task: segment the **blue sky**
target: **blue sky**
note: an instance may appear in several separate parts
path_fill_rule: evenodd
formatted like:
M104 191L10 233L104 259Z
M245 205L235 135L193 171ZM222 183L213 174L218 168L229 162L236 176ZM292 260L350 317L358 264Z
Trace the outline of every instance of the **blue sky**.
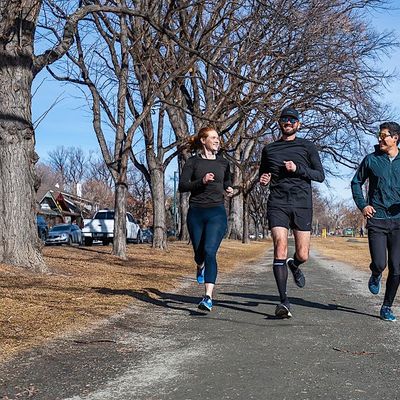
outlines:
M385 69L395 73L395 77L389 83L388 90L383 90L384 102L391 106L396 115L400 115L400 79L400 49L394 49L388 57L383 57L382 60ZM375 11L368 16L376 30L380 32L393 31L400 42L400 30L399 26L400 16L400 2L394 0L387 3L391 5L390 10ZM343 167L338 171L345 176L337 179L330 178L329 181L331 188L327 188L325 184L317 184L320 189L327 195L337 199L352 203L352 198L350 188L350 181L355 171ZM372 143L371 150L372 152Z
M36 77L34 84L34 90L40 85L33 98L33 120L35 121L60 97L60 102L55 105L36 129L36 150L42 160L46 162L48 152L53 150L60 146L77 146L88 152L92 150L98 153L99 147L92 126L92 115L84 105L80 91L70 85L65 85L55 81L44 71ZM398 8L398 1L394 0L388 3L393 4L390 12L386 10L374 13L369 15L370 20L378 31L388 31L393 30L400 37L400 31L398 27L400 19L400 8L395 9L395 4ZM349 186L349 181L353 171L341 169L341 173L347 174L346 179L330 179L329 183L333 188L329 189L323 184L317 185L325 194L336 198L350 201L351 197ZM384 95L384 101L391 105L400 116L400 80L396 78L390 83L389 90ZM400 70L400 49L396 49L386 58L381 59L385 69L392 71L396 69ZM173 175L173 166L171 168L167 174Z

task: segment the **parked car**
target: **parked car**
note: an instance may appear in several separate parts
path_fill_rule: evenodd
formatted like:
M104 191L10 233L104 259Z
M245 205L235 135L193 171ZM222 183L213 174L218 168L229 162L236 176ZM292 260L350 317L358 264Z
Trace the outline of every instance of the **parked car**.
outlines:
M143 242L148 243L152 243L153 239L153 233L151 229L147 228L147 229L142 230L142 238Z
M354 232L353 228L347 228L343 230L343 236L355 236L354 233Z
M82 245L83 241L83 237L82 232L78 225L74 224L56 224L49 230L47 238L45 242L46 245L61 244L65 244L69 245L74 244Z
M40 215L37 215L36 219L37 225L37 229L39 238L43 241L45 241L47 237L48 233L48 226L44 216Z
M100 210L94 215L93 219L84 220L84 226L82 230L84 238L85 245L91 246L95 240L100 241L105 245L107 245L113 241L114 233L114 210ZM134 241L138 244L143 242L141 230L137 220L128 212L126 215L126 233L127 241Z

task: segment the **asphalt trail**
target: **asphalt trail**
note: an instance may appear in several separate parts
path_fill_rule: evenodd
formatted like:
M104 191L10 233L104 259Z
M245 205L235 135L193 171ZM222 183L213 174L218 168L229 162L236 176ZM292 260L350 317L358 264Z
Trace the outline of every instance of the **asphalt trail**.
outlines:
M274 311L278 298L271 268L273 252L268 252L260 263L245 266L230 274L220 274L214 309L209 315L197 310L197 303L203 291L192 277L185 278L178 292L162 293L148 287L147 291L126 293L139 301L125 312L99 325L96 329L78 336L59 339L42 348L37 348L0 367L0 398L6 399L81 400L155 400L296 399L300 400L311 399L400 399L399 324L381 321L378 316L382 295L372 296L367 289L368 274L339 263L326 260L314 253L304 268L307 282L305 288L299 290L290 279L289 288L293 318L286 320L275 319ZM102 292L107 296L112 296L113 292L104 288Z

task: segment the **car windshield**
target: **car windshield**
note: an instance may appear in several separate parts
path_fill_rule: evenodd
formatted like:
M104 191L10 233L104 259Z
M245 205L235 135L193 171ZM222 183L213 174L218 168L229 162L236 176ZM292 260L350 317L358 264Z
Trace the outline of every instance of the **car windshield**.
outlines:
M97 219L103 220L110 219L114 219L114 211L100 211L102 212L98 212L95 217Z
M53 232L62 231L66 231L70 229L70 226L68 225L57 225L59 226L55 226L50 230Z

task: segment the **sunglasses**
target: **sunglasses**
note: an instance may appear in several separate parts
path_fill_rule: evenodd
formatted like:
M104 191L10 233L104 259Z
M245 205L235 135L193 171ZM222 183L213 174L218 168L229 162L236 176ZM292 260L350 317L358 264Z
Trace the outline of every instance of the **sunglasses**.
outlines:
M377 138L382 140L388 137L392 137L392 135L390 134L388 134L384 132L378 132L376 136L377 136Z
M279 121L283 123L290 122L292 124L296 124L294 123L298 122L298 119L294 117L284 116L280 118Z

